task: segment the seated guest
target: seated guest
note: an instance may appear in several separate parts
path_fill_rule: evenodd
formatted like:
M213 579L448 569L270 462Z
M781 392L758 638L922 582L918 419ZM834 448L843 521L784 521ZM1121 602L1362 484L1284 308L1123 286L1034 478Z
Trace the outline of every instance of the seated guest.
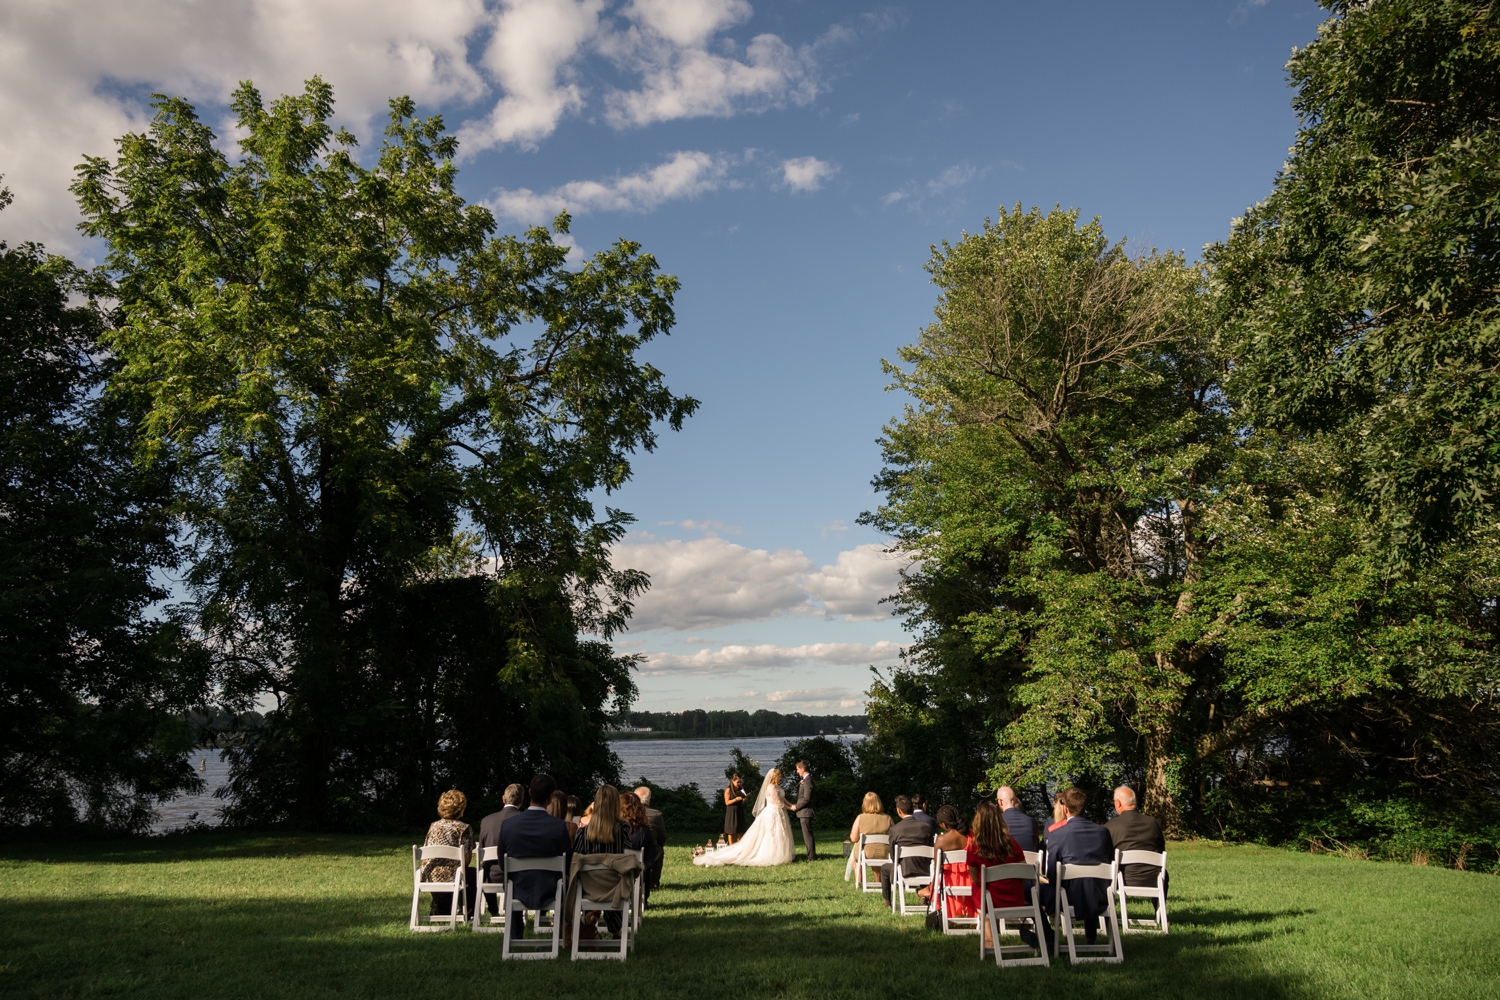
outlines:
M573 844L573 854L623 854L630 849L630 827L620 816L620 791L613 786L605 785L600 788L591 807L591 815L587 826L579 830ZM617 936L621 929L620 913L605 911L604 916L608 929ZM599 911L587 911L583 918L592 925L597 925Z
M1021 847L1009 835L999 805L986 800L978 803L966 844L970 884L977 887L982 884L982 869L1001 864L1025 863ZM992 907L1005 908L1024 906L1029 902L1029 882L1019 879L1000 879L989 882L987 886ZM982 933L987 947L994 947L993 937L987 921ZM976 898L972 902L976 909L980 900Z
M1036 820L1021 810L1019 801L1013 789L1008 786L1001 786L997 791L997 801L1001 809L1010 835L1025 851L1037 852L1039 843L1039 825Z
M649 786L641 786L634 789L634 794L642 805L652 831L655 846L653 854L648 852L646 859L646 887L653 889L659 886L664 860L666 837L664 817L661 811L651 808L652 791Z
M569 794L567 797L567 820L571 826L576 827L578 824L578 819L581 813L581 803L577 796Z
M587 827L592 817L594 805L591 801L585 808L582 814L578 819L575 825L577 830L580 831Z
M872 791L864 795L860 814L855 819L846 842L857 845L862 835L884 835L888 833L893 823L892 819L883 812L883 803L877 794ZM890 857L885 844L872 844L867 847L866 855L872 859L881 859Z
M898 821L890 827L891 847L932 847L934 842L934 832L932 826L912 816L912 801L907 795L897 795L895 802ZM901 859L902 877L925 877L929 875L931 862L928 858L913 857ZM892 889L894 878L894 864L887 863L880 866L878 873L882 894L887 906L893 906Z
M925 796L918 794L911 795L913 818L928 825L936 836L938 829L938 823L927 813Z
M1064 791L1060 791L1054 796L1053 811L1053 820L1047 827L1048 834L1062 827L1068 820L1067 807L1064 800Z
M512 783L505 788L502 794L503 808L486 816L481 820L477 845L482 848L498 847L500 829L503 824L520 813L523 809L526 791L521 784ZM484 879L488 881L497 881L501 878L496 872L496 866L493 862L485 866Z
M530 806L513 819L508 821L500 831L500 858L537 858L564 857L564 874L570 861L571 847L567 837L567 826L564 821L550 814L547 808L555 790L555 781L550 775L542 774L532 778L529 789ZM559 874L550 871L534 870L514 873L511 879L516 898L532 911L561 904L562 900L553 901ZM500 875L496 880L503 878L503 864ZM517 923L524 929L524 920Z
M1110 835L1114 849L1123 851L1140 850L1161 853L1165 851L1165 842L1161 826L1157 820L1140 812L1137 808L1137 794L1127 785L1121 785L1113 791L1113 804L1117 815L1105 825ZM1129 864L1122 867L1122 874L1125 885L1156 887L1159 866L1147 864ZM1153 908L1158 902L1152 897ZM1163 887L1167 887L1169 876Z
M1064 823L1048 835L1044 872L1048 882L1041 889L1043 906L1048 915L1056 907L1057 867L1059 863L1082 865L1111 864L1114 856L1109 831L1081 816L1087 800L1085 793L1076 788L1069 788L1059 794L1068 816ZM1099 916L1109 909L1111 888L1107 880L1085 878L1068 880L1064 885L1073 911L1084 927L1086 941L1091 944L1095 941ZM1052 940L1051 925L1046 928L1049 948Z
M576 833L576 825L570 821L570 815L568 807L569 796L560 791L555 791L549 799L546 809L549 815L564 821L568 828L568 833L570 844Z
M936 850L945 852L965 850L967 844L967 830L957 809L951 805L944 805L938 809L936 818L940 831L933 845ZM966 863L946 863L942 869L942 879L945 885L953 887L971 886L969 867ZM947 901L948 917L971 917L975 915L974 900L968 896L948 896ZM941 928L941 921L932 919L938 916L935 910L929 917L928 924L935 929ZM932 890L930 886L919 889L918 895L925 899L931 900Z
M467 802L466 796L458 790L450 789L440 796L437 809L440 818L430 825L423 846L462 847L463 864L466 868L475 846L472 830L461 818L466 810ZM451 882L459 863L448 860L431 860L423 866L421 881L429 882ZM452 914L453 892L433 892L431 914L435 916ZM466 884L467 913L472 913L477 883L469 879Z
M630 829L628 845L631 850L641 851L647 865L656 853L654 833L650 826L646 811L637 796L629 793L621 793L621 818L626 822ZM652 886L648 877L643 884L643 902L648 900Z

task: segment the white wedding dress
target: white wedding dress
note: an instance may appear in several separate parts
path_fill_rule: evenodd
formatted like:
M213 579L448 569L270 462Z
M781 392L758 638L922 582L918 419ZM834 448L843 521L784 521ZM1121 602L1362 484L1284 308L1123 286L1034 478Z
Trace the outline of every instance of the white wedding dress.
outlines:
M768 781L763 784L752 810L756 818L738 842L693 858L694 864L707 867L731 865L761 867L789 864L794 860L795 850L791 825L791 815L781 788Z

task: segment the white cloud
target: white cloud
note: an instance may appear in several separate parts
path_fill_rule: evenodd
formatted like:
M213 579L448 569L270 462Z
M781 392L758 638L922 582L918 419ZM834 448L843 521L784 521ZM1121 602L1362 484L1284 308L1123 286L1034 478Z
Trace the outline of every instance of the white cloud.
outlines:
M924 182L912 182L905 187L888 193L881 198L881 204L886 207L902 201L912 200L917 205L923 197L934 196L965 185L981 174L980 170L968 164L957 164L946 169L936 176Z
M815 665L892 664L899 658L901 646L889 641L882 641L872 644L850 643L816 643L790 647L766 644L752 646L726 645L716 649L702 649L691 655L649 652L639 671L646 676L673 674L736 674L747 670L786 668Z
M489 110L460 129L465 155L503 143L533 149L564 121L598 101L608 122L620 129L686 117L725 116L808 102L822 89L821 53L854 40L855 31L835 26L809 45L794 47L776 35L760 34L743 46L723 34L751 17L746 0L634 0L611 11L609 0L258 0L185 3L180 0L51 0L0 4L0 169L17 202L0 216L0 231L10 238L42 239L61 252L80 248L74 201L67 188L83 155L112 155L114 139L149 122L141 92L156 90L221 107L239 81L251 78L267 97L300 90L304 79L320 74L335 87L339 118L371 145L372 123L383 116L388 97L408 93L426 114L445 102L463 106L490 99ZM681 153L652 171L610 182L583 182L545 195L511 192L529 210L562 201L645 210L666 199L709 190L722 180L722 160L699 153ZM624 74L619 85L591 96L584 69L602 56ZM222 135L230 130L211 110L205 115ZM886 30L889 20L866 18L869 30Z
M79 246L74 201L67 188L83 155L113 155L113 139L146 123L150 109L119 88L158 90L204 102L224 103L239 80L252 79L267 97L301 89L302 81L318 73L335 86L341 116L358 129L383 112L387 98L404 93L425 104L481 97L486 84L466 59L466 41L484 22L481 0L428 0L418 7L402 0L327 0L314 4L285 0L229 0L192 4L163 0L110 3L99 0L56 0L48 3L5 3L0 10L0 169L18 199L0 218L7 236L43 239L60 251Z
M651 588L637 600L630 628L640 631L661 628L692 630L739 622L759 621L787 614L807 613L812 610L799 580L814 567L801 551L752 549L711 536L688 541L635 536L613 548L612 556L615 567L642 569L651 576Z
M468 154L509 142L531 150L554 131L565 114L577 112L585 106L584 90L577 82L573 64L588 43L599 34L603 0L505 0L493 17L493 32L481 62L505 93L486 118L466 124L459 135Z
M783 182L793 190L809 192L818 190L827 179L838 173L839 167L811 156L783 160L781 166Z
M546 222L564 209L575 216L595 211L648 211L669 200L695 197L718 188L725 183L730 165L728 158L697 151L679 151L671 154L666 161L651 169L602 181L573 181L541 194L526 188L498 190L487 202L498 214L522 222Z
M898 591L900 570L911 563L906 557L887 553L883 545L871 543L858 546L840 553L835 564L823 566L820 571L807 575L804 588L815 599L821 602L828 617L842 616L847 620L883 620L890 616L889 606L881 606L879 602Z

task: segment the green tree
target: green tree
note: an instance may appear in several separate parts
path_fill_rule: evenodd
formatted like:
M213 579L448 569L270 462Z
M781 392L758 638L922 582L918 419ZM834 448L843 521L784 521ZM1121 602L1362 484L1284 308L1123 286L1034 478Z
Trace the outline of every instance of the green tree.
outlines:
M149 826L154 802L201 787L183 756L192 744L183 713L207 696L208 666L174 622L151 612L166 596L153 573L176 564L172 524L165 514L169 480L162 465L134 466L131 426L139 414L130 399L100 396L100 387L117 365L98 341L104 322L94 303L68 304L83 286L75 267L31 242L14 248L0 245L0 569L0 827L87 825L136 833ZM0 209L9 203L9 192L0 189Z
M1237 221L1227 241L1209 252L1229 310L1236 394L1257 426L1325 436L1345 453L1349 489L1395 567L1438 557L1443 542L1494 519L1500 475L1500 141L1500 7L1476 0L1321 0L1333 16L1289 64L1301 124L1295 145L1269 196Z
M369 168L354 158L355 137L331 129L332 89L315 77L303 92L265 105L248 82L233 95L241 157L231 164L187 101L158 97L150 130L120 139L118 160L87 159L75 185L87 231L108 247L101 275L123 316L105 338L123 362L113 387L148 400L140 435L142 457L168 456L180 471L177 511L198 548L190 574L201 629L221 656L226 694L243 700L272 691L279 705L236 760L235 795L259 817L320 825L380 801L384 784L401 784L407 802L464 772L437 765L443 748L512 766L549 767L578 785L615 772L601 727L633 697L628 663L579 632L608 636L624 622L644 575L611 568L606 551L631 518L613 508L598 516L591 497L625 483L634 450L654 448L660 421L676 429L698 404L669 392L659 371L637 359L641 346L672 328L675 281L628 240L569 268L566 215L521 237L496 237L493 215L454 192L456 143L437 118L417 118L410 99L393 100L385 140ZM376 761L387 737L401 733L395 751L426 763L392 772ZM531 757L516 749L541 731L585 740L571 755L557 739ZM459 723L458 703L486 713L484 724ZM493 773L470 796L495 792Z
M1225 359L1210 333L1218 313L1200 272L1171 255L1128 255L1073 212L1018 209L935 253L930 268L941 291L936 321L890 370L917 403L886 429L885 505L869 518L919 561L904 581L900 604L919 634L908 669L871 694L876 746L920 729L955 740L982 726L989 738L953 750L945 766L960 773L974 745L987 752L991 783L1073 782L1100 788L1126 777L1143 784L1146 808L1174 833L1202 820L1209 792L1257 780L1279 732L1398 691L1411 698L1446 692L1473 699L1491 677L1486 571L1447 563L1397 586L1375 569L1360 545L1357 520L1339 493L1344 470L1326 447L1243 426L1224 388Z

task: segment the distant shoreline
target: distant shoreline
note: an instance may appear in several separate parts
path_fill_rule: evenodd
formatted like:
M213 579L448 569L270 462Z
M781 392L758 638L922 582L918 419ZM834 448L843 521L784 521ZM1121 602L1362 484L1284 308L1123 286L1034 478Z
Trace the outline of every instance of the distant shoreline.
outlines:
M792 740L813 738L821 735L831 739L842 737L866 737L868 733L817 733L794 735L789 734L764 736L752 735L718 736L700 736L669 732L639 732L635 733L607 733L607 742L624 742L654 740L693 741L716 741L750 739L787 739Z

